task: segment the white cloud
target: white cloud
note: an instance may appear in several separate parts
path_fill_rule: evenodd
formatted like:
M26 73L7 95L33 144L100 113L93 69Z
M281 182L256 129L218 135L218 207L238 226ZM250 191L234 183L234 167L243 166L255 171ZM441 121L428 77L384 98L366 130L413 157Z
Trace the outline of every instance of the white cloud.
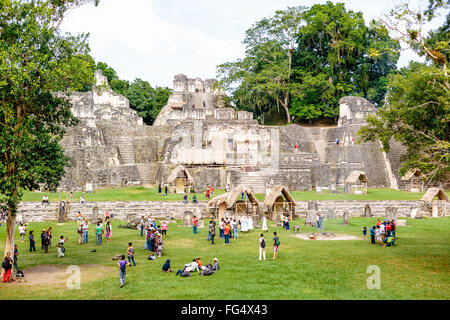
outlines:
M225 1L209 0L101 0L99 7L86 6L72 12L62 26L64 31L90 33L90 41L91 53L96 60L106 62L116 70L121 78L132 80L137 77L147 80L153 85L167 86L172 87L172 79L175 74L183 73L191 77L211 78L216 76L216 65L228 61L232 61L242 56L245 51L242 43L246 29L260 19L273 14L275 10L299 5L310 6L315 3L323 3L327 1L297 0L229 0ZM378 18L400 1L382 0L375 1L349 0L336 2L345 2L347 9L363 12L366 20ZM400 65L404 65L411 59L417 58L411 53L402 54Z

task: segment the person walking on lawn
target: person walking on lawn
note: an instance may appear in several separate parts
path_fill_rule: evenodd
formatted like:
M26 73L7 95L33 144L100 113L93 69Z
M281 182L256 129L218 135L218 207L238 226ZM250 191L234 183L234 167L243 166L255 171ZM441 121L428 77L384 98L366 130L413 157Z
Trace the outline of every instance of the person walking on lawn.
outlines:
M120 285L121 283L120 288L122 288L123 287L125 283L126 271L126 266L128 265L132 265L127 261L125 260L125 256L123 255L122 254L121 258L118 263L119 269L119 273Z
M274 232L273 243L273 259L276 259L278 254L278 250L280 243L278 235L277 237L277 232Z
M30 231L29 234L30 248L30 252L35 251L36 251L35 247L35 243L33 231Z
M195 215L194 215L192 219L193 233L193 234L197 234L197 226L198 220Z
M136 266L136 264L134 259L135 251L133 246L132 248L132 243L130 243L132 242L128 243L127 253L128 259L128 261L131 267L131 261L133 261L133 265Z
M101 245L102 243L102 233L103 229L101 225L100 226L100 222L97 222L96 229L96 245Z

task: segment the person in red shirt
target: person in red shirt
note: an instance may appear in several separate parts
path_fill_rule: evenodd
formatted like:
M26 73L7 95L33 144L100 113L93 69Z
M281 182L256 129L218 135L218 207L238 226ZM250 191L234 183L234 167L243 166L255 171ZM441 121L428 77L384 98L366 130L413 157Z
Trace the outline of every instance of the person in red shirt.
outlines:
M224 245L229 244L230 228L230 226L228 222L226 225L225 223L224 230L224 236L225 240Z
M210 197L214 197L214 187L215 186L211 185L210 192Z
M379 218L376 224L378 226L380 226L381 222Z
M198 221L196 217L197 216L193 216L192 220L193 232L195 234L197 234L197 225Z
M210 190L209 185L207 185L205 197L208 199L210 199Z

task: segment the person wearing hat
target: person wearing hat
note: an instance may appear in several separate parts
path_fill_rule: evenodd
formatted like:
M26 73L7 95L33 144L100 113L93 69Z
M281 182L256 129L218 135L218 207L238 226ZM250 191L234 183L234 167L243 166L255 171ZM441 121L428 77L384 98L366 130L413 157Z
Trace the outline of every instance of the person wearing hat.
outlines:
M216 271L220 270L219 269L218 259L216 258L215 257L213 261L214 263L212 267L212 270Z

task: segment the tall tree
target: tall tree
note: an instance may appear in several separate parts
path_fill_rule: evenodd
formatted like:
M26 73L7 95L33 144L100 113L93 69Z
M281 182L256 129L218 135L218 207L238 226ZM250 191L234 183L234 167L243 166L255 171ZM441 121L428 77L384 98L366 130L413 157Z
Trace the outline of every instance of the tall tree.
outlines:
M246 31L246 36L243 42L246 46L246 55L245 59L230 63L226 63L218 66L218 71L220 83L228 90L232 90L237 95L237 99L243 101L242 90L235 91L241 85L250 89L258 94L263 90L267 92L269 97L274 100L278 108L283 107L287 123L291 122L290 112L289 109L291 96L298 88L297 84L291 81L292 75L292 55L297 45L296 38L302 21L302 17L305 7L291 7L286 10L282 10L276 11L273 17L263 19L254 24L250 29Z
M17 207L21 199L23 189L33 190L37 188L39 183L43 183L51 190L56 188L65 171L67 160L59 143L64 133L64 126L72 125L77 121L71 113L70 104L65 94L73 88L75 83L65 71L68 62L76 57L87 54L86 36L63 35L58 28L69 10L91 2L98 4L99 1L79 0L0 0L0 179L0 201L8 213L6 232L5 254L13 251L15 222ZM55 77L71 79L55 87ZM53 93L56 89L62 93L57 95Z
M366 97L376 105L380 105L386 92L386 80L389 73L396 69L396 63L399 57L399 43L390 38L386 28L373 20L367 27L361 12L347 11L344 4L327 2L326 4L313 6L303 14L305 24L299 31L297 40L298 44L297 49L294 53L293 67L296 72L295 81L299 82L301 87L299 95L294 98L294 108L293 112L298 118L311 119L323 117L336 119L338 112L338 102L341 97L347 95L354 95ZM379 54L379 50L383 50L383 54Z
M442 41L435 41L436 32L430 32L431 41L424 32L424 24L437 15L440 8L449 9L449 2L431 0L429 8L425 12L418 8L412 8L406 1L388 15L385 20L386 26L395 32L397 37L418 53L427 57L431 64L419 63L412 63L398 74L391 77L388 84L389 90L385 106L379 109L376 115L367 117L367 125L361 128L358 134L363 142L380 140L386 153L390 150L390 144L393 138L408 148L404 157L400 174L414 168L420 168L428 181L440 181L445 185L450 184L450 88L445 47L440 44L449 41L450 34L438 32Z

